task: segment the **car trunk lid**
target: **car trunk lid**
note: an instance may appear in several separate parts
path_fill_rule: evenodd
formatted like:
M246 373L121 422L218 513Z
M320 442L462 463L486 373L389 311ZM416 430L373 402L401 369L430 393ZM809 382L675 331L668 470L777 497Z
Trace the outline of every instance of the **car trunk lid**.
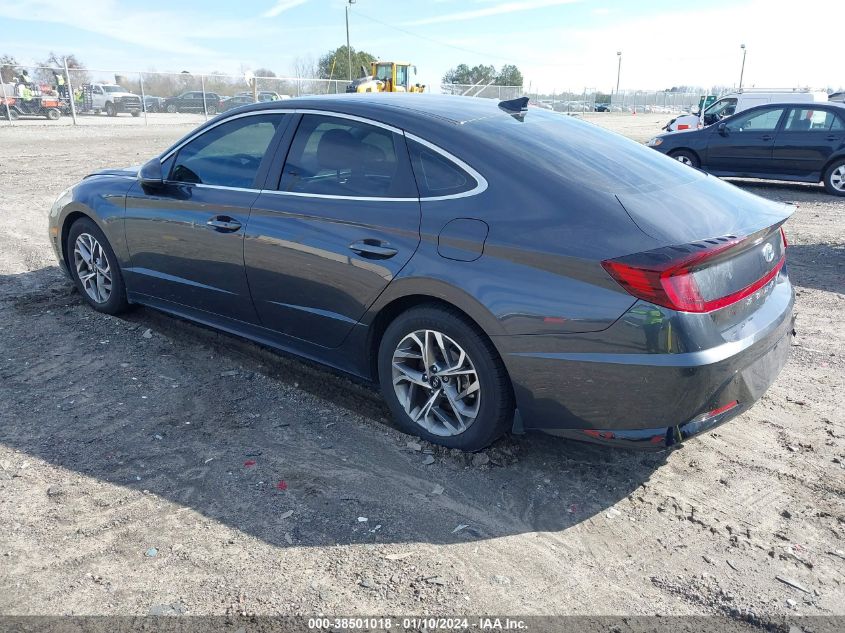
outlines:
M620 203L639 228L665 246L681 245L724 236L746 237L767 228L779 226L794 212L794 207L764 199L709 175L679 184L664 186L653 190L633 192L620 192L615 195Z

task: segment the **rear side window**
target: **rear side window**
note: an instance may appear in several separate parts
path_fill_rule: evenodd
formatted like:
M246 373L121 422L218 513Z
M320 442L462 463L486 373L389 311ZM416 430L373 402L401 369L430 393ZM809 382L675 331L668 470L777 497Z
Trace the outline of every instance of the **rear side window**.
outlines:
M814 110L810 108L801 109L795 108L790 112L785 129L787 131L835 131L845 129L841 119L832 112L824 110Z
M463 169L441 154L420 143L409 139L408 141L412 164L419 191L421 198L447 196L454 195L470 191L478 186L477 181Z
M323 196L382 198L417 198L417 193L409 167L403 138L386 128L346 118L308 114L303 116L290 148L280 183L280 190L295 193Z
M188 143L179 150L174 161L169 180L179 182L245 188L252 188L261 162L284 115L275 113L236 118L214 127Z

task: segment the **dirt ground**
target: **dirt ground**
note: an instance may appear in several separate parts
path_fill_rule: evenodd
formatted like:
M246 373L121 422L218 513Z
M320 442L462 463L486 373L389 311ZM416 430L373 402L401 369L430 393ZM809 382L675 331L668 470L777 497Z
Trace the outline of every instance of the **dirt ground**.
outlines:
M60 191L94 169L143 162L189 130L185 125L59 127L46 124L0 127L0 357L0 614L467 614L722 614L765 627L783 614L845 615L845 245L845 202L826 195L820 186L738 183L756 194L799 205L787 226L789 271L797 291L798 334L789 364L767 394L749 413L673 452L653 455L605 449L539 435L506 438L476 457L427 445L392 428L384 404L370 388L238 339L140 308L119 319L91 311L56 267L46 236L46 212ZM655 133L664 115L599 115L590 118L642 141Z

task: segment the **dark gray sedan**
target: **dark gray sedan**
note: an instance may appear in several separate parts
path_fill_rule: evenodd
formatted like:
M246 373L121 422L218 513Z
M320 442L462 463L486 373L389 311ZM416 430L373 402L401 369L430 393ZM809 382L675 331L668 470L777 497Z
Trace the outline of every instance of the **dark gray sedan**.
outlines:
M767 104L748 109L699 130L672 132L655 137L648 142L649 146L686 164L719 176L758 178L815 183L822 182L829 194L845 197L845 107L834 103L789 103L785 104Z
M139 168L104 170L86 178L58 198L50 213L51 245L85 299L98 311L114 314L137 302L315 360L379 384L400 428L436 443L469 450L479 450L507 431L541 430L576 439L662 449L738 415L760 398L786 361L793 325L793 292L785 268L786 241L781 227L792 209L750 194L589 123L526 106L527 98L507 102L431 95L374 94L321 97L251 105L221 114Z

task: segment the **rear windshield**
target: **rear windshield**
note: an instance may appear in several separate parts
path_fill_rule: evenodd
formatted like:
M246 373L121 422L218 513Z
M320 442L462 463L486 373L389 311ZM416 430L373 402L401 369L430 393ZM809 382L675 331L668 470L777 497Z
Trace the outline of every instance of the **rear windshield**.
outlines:
M512 116L497 116L473 121L468 127L486 139L493 139L497 146L508 148L506 159L512 157L538 170L552 171L556 176L596 190L613 193L644 192L676 186L706 177L699 172L639 143L603 129L597 125L558 113L548 112L530 107L522 122Z

